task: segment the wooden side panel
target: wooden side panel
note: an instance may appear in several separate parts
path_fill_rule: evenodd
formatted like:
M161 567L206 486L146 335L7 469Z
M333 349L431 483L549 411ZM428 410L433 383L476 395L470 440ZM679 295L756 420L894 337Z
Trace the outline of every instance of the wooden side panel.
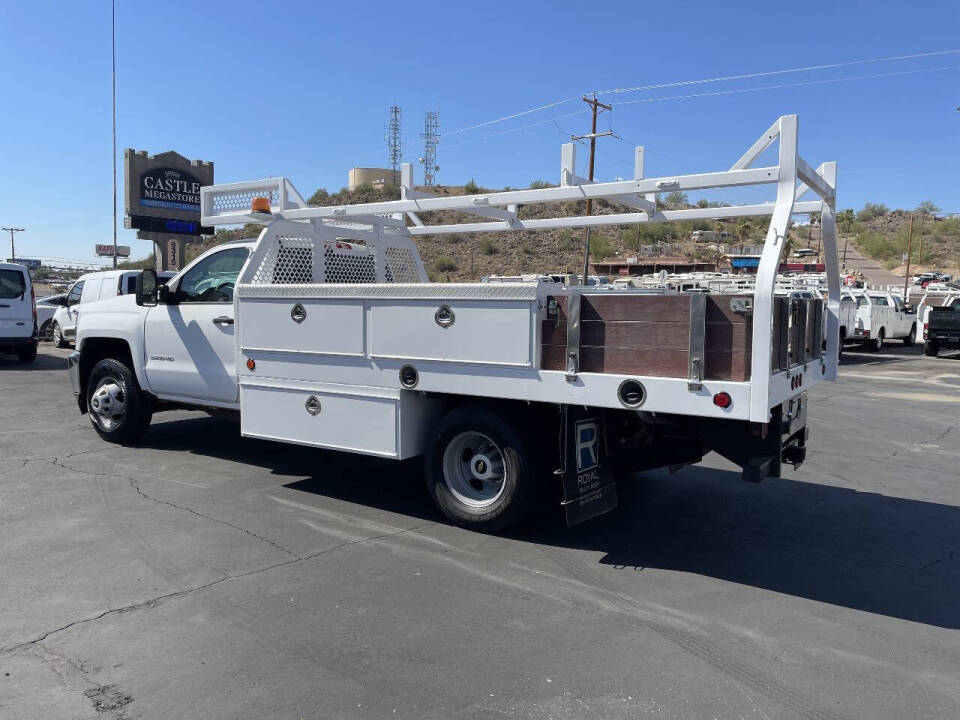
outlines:
M773 327L772 366L774 370L785 370L789 368L789 338L790 310L789 299L782 297L774 297L774 308Z
M688 369L690 295L621 295L583 295L581 303L581 369L585 372L601 372L669 377L687 377ZM749 378L752 317L732 312L730 308L730 296L707 297L705 378L743 381ZM542 369L563 370L567 330L564 298L558 298L558 315L542 322L542 352L541 365Z

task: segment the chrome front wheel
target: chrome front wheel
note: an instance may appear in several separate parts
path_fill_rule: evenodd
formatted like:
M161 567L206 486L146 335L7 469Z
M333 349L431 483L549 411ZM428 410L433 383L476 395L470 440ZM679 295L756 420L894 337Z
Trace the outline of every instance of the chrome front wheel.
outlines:
M102 377L90 395L90 410L92 419L96 422L106 431L111 431L117 428L123 421L126 416L127 404L126 394L123 387L112 377Z

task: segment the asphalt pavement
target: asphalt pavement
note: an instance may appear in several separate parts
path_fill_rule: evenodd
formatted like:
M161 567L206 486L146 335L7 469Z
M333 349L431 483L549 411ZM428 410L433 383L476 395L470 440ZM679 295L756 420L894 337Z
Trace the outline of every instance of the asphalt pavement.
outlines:
M618 511L580 527L566 530L550 514L503 538L472 533L446 525L430 504L418 461L403 464L240 438L236 424L197 412L158 413L141 447L127 449L102 442L73 404L62 352L45 346L33 367L0 360L0 719L167 718L718 718L915 719L960 716L960 357L926 358L893 342L881 354L847 353L838 383L823 383L811 393L809 456L802 468L757 485L742 482L733 466L718 458L679 471L642 473L625 481Z

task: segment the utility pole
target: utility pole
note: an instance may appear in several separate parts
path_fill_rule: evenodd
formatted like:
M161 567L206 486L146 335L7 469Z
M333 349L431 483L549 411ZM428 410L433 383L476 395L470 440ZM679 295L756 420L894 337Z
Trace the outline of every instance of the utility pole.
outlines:
M842 266L843 269L846 269L847 254L847 250L849 239L846 239L844 243L843 257Z
M904 291L904 301L906 301L908 290L908 286L910 275L910 270L912 247L912 237L914 216L911 214L908 236L907 263L905 272Z
M15 262L16 258L15 248L14 241L14 232L22 232L26 230L24 228L8 227L3 227L2 230L10 232L11 252L11 262Z
M612 105L604 104L598 101L595 92L592 97L585 96L581 99L591 107L592 113L591 134L581 136L572 136L572 140L577 141L585 139L590 139L590 152L588 174L588 180L592 182L594 178L596 137L611 136L615 134L611 131L597 134L597 116L601 109L612 111ZM585 229L585 241L583 275L583 284L587 286L589 273L590 235L592 230L588 224ZM587 198L586 203L586 216L590 216L592 211L592 198Z
M918 260L919 263L923 263L923 241L924 217L921 215L919 225L919 237Z

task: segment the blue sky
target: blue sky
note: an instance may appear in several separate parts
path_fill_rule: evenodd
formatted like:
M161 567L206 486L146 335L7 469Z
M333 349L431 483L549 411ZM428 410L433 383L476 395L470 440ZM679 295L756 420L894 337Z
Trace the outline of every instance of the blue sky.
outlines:
M703 2L669 3L495 2L469 3L180 2L144 3L117 1L118 181L122 183L122 148L132 147L158 153L172 148L189 157L213 160L220 183L285 174L305 194L346 185L349 167L386 164L383 128L389 104L403 106L405 160L417 161L424 109L440 110L439 183L523 187L535 179L558 180L561 144L571 133L588 131L588 116L579 100L464 133L456 130L591 91L732 75L960 48L960 2ZM647 176L727 168L780 113L800 114L800 152L813 164L835 158L840 168L839 206L860 207L867 199L909 209L928 198L947 211L960 212L960 54L603 96L614 103L908 71L925 72L616 106L600 129L613 128L624 140L601 139L596 172L601 180L631 175L634 143L648 147ZM17 238L19 256L92 260L94 244L112 238L109 1L0 3L0 77L4 100L0 120L0 224L27 227ZM121 227L119 240L143 257L152 247ZM716 199L747 202L764 198L759 191L727 192Z

